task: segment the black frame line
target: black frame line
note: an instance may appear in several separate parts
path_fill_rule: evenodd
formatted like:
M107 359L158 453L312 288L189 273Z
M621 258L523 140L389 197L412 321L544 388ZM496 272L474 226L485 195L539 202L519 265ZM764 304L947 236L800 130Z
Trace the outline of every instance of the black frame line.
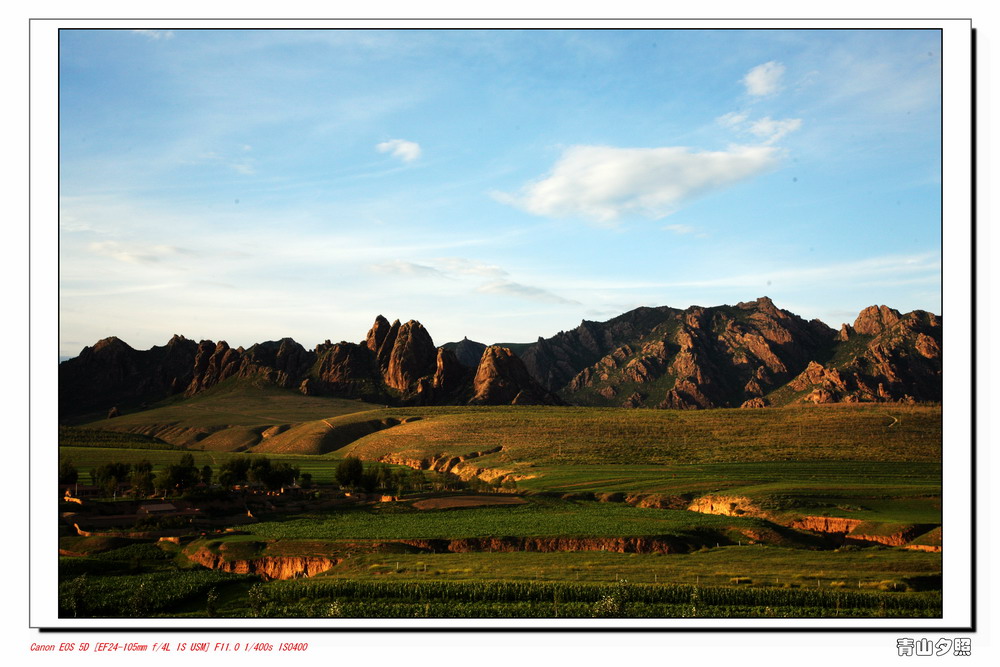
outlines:
M31 23L78 21L127 22L147 23L168 21L275 22L426 22L476 22L480 23L513 22L600 22L611 23L668 21L672 23L685 22L738 21L745 23L852 21L867 22L968 21L970 33L970 144L970 289L971 368L970 421L970 544L971 558L970 625L966 627L773 627L630 627L624 626L510 627L422 627L418 626L378 627L373 626L353 627L271 627L264 625L248 627L205 626L183 627L128 626L89 627L29 626L41 633L151 632L160 633L243 633L252 632L283 633L684 633L881 633L976 632L978 627L978 545L976 528L978 520L977 449L977 298L977 120L977 32L970 17L905 19L893 18L764 18L746 19L593 18L386 18L202 18L196 19L160 18L32 18L28 19L29 71L30 73ZM28 310L28 384L29 518L31 497L32 398L31 367L32 340L31 331L31 175L31 75L28 79L28 187L29 191L28 278L29 289ZM942 202L940 225L943 246L944 230L943 180L944 172L944 116L943 111L944 69L942 65L939 82L942 92L940 121L941 147ZM840 31L907 29L899 28L820 27L797 28L801 31L817 30ZM446 30L568 30L562 26L530 28L442 28ZM61 126L57 124L57 192L61 191ZM338 27L300 28L235 28L241 30L338 30ZM31 523L29 519L29 624L31 605ZM74 28L57 28L59 34L64 30L125 30L129 28ZM723 27L714 30L766 30L762 27ZM161 28L177 31L220 30L225 28ZM651 26L622 28L632 31L665 30ZM386 30L430 30L422 28L382 28ZM58 120L60 87L57 83L56 103ZM61 241L57 232L56 252L58 259ZM57 328L60 321L58 306L61 297L57 293ZM712 28L675 28L679 30L708 30ZM944 285L943 261L939 276ZM57 276L61 276L61 266L57 260ZM943 27L938 30L943 46ZM371 26L355 30L378 30ZM586 30L602 30L606 28L582 28ZM799 620L813 620L802 616Z

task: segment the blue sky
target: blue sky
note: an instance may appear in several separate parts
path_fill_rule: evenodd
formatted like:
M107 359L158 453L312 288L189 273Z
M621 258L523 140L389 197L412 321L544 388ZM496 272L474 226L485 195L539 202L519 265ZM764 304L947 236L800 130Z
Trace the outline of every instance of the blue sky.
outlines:
M938 31L702 31L195 31L62 30L60 41L60 355L69 356L111 334L141 349L164 344L173 333L243 345L290 336L309 348L324 340L361 340L376 315L422 321L438 345L464 336L487 343L529 341L644 305L715 305L771 296L778 306L837 327L871 303L940 312L940 44Z

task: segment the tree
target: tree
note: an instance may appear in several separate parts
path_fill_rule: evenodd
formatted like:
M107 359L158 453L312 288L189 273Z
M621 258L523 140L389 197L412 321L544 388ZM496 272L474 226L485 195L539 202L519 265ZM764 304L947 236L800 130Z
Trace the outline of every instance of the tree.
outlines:
M71 461L67 460L62 460L59 465L58 472L58 484L74 484L77 482L79 475L78 471Z
M151 470L137 468L132 471L129 481L131 486L132 494L138 497L143 497L151 495L154 491L154 487L153 476Z
M351 488L361 486L364 474L364 469L362 461L358 458L354 457L347 457L340 462L335 471L335 480L343 487Z
M101 487L103 492L108 496L112 496L117 494L119 484L128 480L131 470L131 464L120 462L109 462L91 470L91 475L92 479L97 486Z
M194 486L198 482L199 474L192 455L188 453L181 456L178 464L168 465L156 478L156 488L164 489L169 491L186 489Z
M212 480L213 474L213 470L210 465L207 464L202 467L200 477L200 481L207 485L210 485Z
M246 482L250 463L249 459L244 457L233 458L225 462L220 466L219 479L219 483L224 486L229 487Z

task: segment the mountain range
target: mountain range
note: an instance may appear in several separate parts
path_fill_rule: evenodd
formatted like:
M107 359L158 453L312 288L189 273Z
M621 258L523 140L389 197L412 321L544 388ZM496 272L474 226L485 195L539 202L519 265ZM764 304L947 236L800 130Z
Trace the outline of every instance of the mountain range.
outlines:
M730 407L759 408L799 403L941 401L941 317L919 310L903 314L886 306L870 306L838 331L817 320L808 321L778 307L766 296L753 301L713 307L641 307L604 322L584 321L576 328L530 344L487 345L466 339L438 347L419 321L390 322L380 314L362 342L322 343L310 351L289 338L232 349L225 341L192 341L176 334L164 345L140 352L116 337L105 338L59 366L60 419L141 409L175 395L191 397L228 381L273 385L306 394L355 398L391 405L444 405L561 404L679 409Z

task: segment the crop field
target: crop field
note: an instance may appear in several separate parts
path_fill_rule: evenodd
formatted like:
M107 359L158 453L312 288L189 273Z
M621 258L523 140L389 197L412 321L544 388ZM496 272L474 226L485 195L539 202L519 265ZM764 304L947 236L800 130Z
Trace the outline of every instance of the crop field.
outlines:
M139 542L82 558L61 558L60 604L63 615L122 617L160 616L405 618L470 617L622 617L647 618L724 617L933 617L941 614L940 555L873 548L827 552L763 546L705 548L686 554L626 554L606 552L500 553L354 553L330 570L307 580L261 582L255 577L179 567L169 562L171 552L148 543ZM261 555L261 544L247 537L230 551L235 558ZM320 545L313 542L299 548L290 543L274 551L303 554L315 551Z
M764 528L766 523L756 519L707 515L684 511L632 507L621 503L558 501L532 498L528 504L425 511L408 508L370 508L343 510L324 514L296 516L292 515L280 521L268 521L244 527L247 532L266 538L291 539L436 539L505 536L567 536L600 537L665 535L684 535L699 529L718 531Z
M916 551L900 551L875 547L862 549L814 550L773 546L735 545L708 547L681 554L628 554L600 551L581 553L566 552L428 553L355 553L336 567L313 580L319 582L331 578L382 580L519 581L612 583L621 579L636 583L659 584L665 583L718 586L729 585L738 578L750 586L822 589L876 590L897 583L901 589L908 580L916 581L941 573L941 554Z
M284 582L254 591L253 615L272 617L425 618L472 618L483 617L530 618L595 618L798 617L934 617L940 615L940 597L935 594L890 594L834 590L803 590L774 588L705 587L685 585L651 585L620 581L609 584L548 583L538 582L407 582L317 581Z

